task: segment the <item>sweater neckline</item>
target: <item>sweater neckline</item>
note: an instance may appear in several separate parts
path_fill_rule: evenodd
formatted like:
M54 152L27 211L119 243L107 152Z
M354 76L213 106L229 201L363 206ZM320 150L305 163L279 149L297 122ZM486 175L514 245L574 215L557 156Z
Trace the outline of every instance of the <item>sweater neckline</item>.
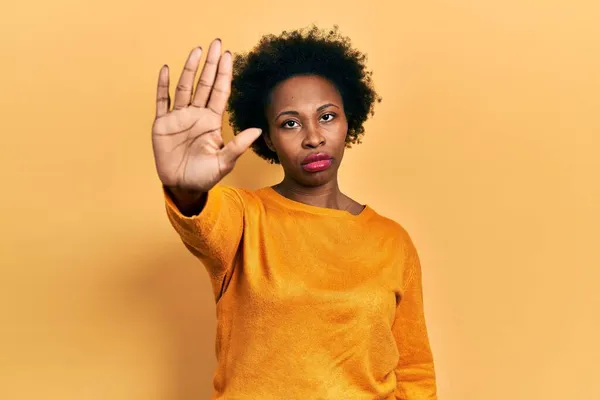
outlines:
M272 187L268 186L261 189L262 192L269 198L283 206L292 209L309 213L344 218L352 220L363 220L374 212L368 204L363 204L364 208L359 214L355 215L346 210L341 210L311 205L290 199L280 194Z

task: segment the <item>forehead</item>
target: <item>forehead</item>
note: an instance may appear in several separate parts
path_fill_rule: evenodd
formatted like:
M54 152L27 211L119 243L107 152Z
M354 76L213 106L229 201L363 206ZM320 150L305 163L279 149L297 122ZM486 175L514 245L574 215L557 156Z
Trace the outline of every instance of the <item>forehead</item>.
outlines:
M323 77L311 75L305 76L297 76L289 78L279 83L273 90L271 94L270 108L274 111L283 108L293 108L298 109L304 107L316 108L325 102L341 103L341 97L337 89L333 83Z

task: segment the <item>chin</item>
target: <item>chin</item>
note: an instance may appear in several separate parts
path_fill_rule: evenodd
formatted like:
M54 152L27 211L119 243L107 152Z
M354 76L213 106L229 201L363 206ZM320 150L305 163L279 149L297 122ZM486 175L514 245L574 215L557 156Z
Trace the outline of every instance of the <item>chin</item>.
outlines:
M314 177L311 179L305 179L302 181L300 183L308 187L318 187L323 185L329 182L332 179L318 177Z
M298 171L296 175L297 181L303 185L309 187L316 187L321 186L330 182L335 179L337 170L336 168L331 168L325 171L315 172L307 172L303 170Z

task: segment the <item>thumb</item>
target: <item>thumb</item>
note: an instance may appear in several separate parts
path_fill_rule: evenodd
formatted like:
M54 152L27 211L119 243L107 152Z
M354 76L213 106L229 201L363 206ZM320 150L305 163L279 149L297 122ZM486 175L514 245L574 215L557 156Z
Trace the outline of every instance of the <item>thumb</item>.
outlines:
M253 142L261 136L262 130L258 128L249 128L239 133L228 143L224 147L221 151L224 159L228 163L233 163L251 146Z

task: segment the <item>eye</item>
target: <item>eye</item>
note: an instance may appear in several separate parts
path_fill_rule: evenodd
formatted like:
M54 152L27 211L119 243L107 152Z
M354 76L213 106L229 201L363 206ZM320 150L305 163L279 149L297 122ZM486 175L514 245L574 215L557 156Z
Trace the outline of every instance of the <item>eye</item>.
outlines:
M324 121L327 122L328 122L334 119L335 118L335 114L333 113L328 113L324 114L321 118L323 118L327 116L329 116L329 118Z
M293 120L287 120L289 121L285 121L282 125L282 127L287 128L293 128L296 127L292 125L288 125L291 123L293 124L297 122Z

